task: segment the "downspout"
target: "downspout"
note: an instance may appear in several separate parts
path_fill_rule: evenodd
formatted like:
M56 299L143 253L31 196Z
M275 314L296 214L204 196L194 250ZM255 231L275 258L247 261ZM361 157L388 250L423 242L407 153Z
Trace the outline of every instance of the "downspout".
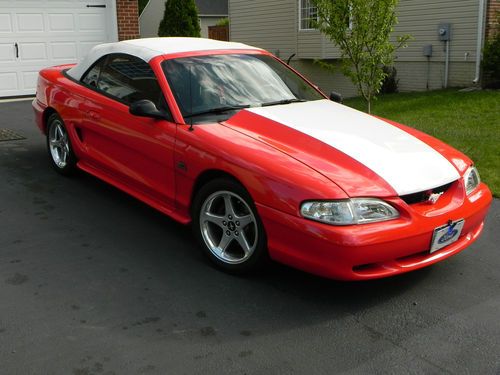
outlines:
M449 73L450 53L450 42L451 41L447 40L445 42L445 49L446 53L445 58L445 69L444 84L444 88L447 88L448 86Z
M480 81L480 72L482 56L483 40L485 29L484 23L485 19L485 7L488 0L479 0L479 7L477 35L476 56L475 79L474 77L473 83L476 84Z
M139 15L138 19L139 25L139 35L142 35L141 24L141 20L142 16L145 12L149 6L151 2L151 0L148 0L148 1L143 9L143 10Z

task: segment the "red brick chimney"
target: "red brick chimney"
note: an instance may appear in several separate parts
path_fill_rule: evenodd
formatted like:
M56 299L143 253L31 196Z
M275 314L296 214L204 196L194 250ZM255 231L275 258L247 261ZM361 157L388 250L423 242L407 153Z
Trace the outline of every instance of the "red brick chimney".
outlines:
M119 40L135 39L140 37L139 30L139 23L138 4L138 0L116 0L117 11L117 15L118 35Z
M495 31L498 26L497 21L497 14L500 13L500 0L489 0L487 5L486 16L486 27L485 34L486 38L489 38L493 36Z

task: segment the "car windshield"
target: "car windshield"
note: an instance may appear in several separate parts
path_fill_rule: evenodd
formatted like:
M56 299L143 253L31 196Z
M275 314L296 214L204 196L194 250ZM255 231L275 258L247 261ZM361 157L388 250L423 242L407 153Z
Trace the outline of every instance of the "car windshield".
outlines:
M243 54L226 54L224 55L214 55L190 57L166 60L161 65L184 118L195 123L211 122L223 120L228 118L241 108L285 104L300 101L320 100L324 98L318 91L287 67L269 55Z

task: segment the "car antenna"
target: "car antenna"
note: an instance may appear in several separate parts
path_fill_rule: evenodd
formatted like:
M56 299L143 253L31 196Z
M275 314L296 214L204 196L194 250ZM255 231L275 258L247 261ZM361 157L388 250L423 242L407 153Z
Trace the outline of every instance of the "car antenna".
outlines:
M192 88L192 66L193 65L189 64L189 88L190 108L190 126L188 130L191 131L195 130L194 129L193 124L193 115L192 117L193 111L193 107Z

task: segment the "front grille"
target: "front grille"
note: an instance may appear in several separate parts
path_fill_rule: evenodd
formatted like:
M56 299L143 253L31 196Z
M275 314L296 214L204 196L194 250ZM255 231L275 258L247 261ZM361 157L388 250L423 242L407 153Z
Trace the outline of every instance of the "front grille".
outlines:
M431 193L442 193L446 192L453 182L437 187L433 189L401 196L399 197L408 204L414 204L424 202L428 200Z

